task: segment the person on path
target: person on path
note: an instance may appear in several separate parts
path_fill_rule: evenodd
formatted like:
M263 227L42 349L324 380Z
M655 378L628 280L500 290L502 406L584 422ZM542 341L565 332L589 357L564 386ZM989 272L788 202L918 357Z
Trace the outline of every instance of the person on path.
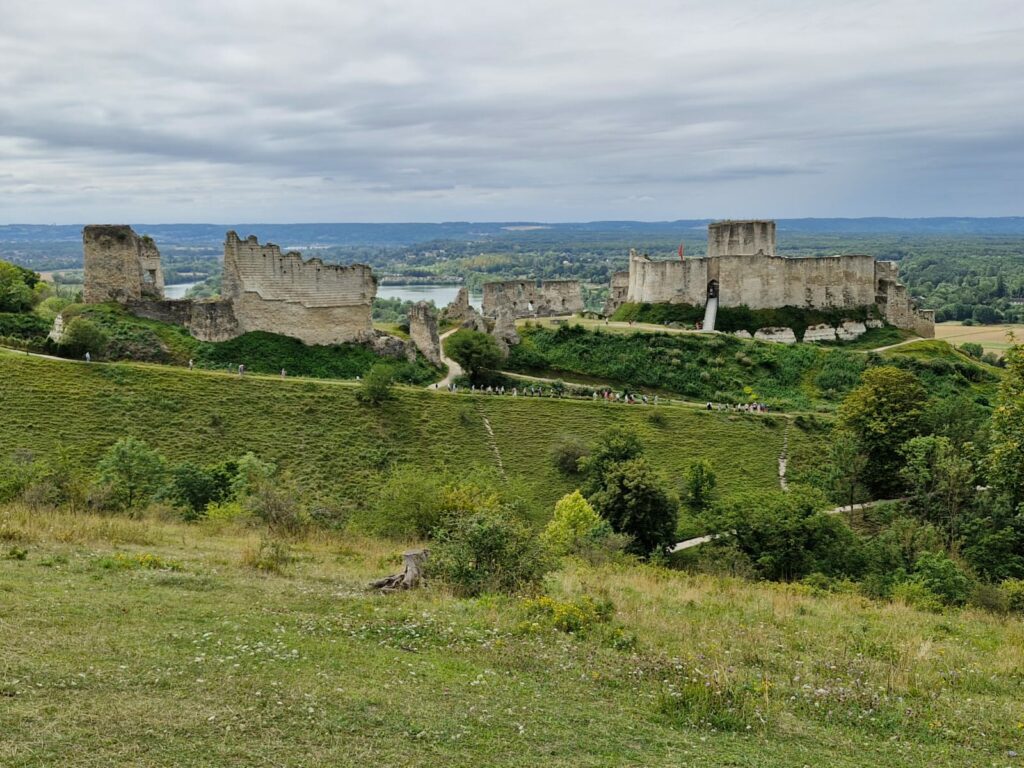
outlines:
M192 371L194 367L194 363L193 359L190 358L187 364L189 372L190 371Z
M239 364L238 367L238 376L241 377L244 375L245 368L244 364Z
M280 372L280 376L282 379L286 378L286 371L283 367Z
M84 358L87 363L91 362L91 356L90 352L86 351Z

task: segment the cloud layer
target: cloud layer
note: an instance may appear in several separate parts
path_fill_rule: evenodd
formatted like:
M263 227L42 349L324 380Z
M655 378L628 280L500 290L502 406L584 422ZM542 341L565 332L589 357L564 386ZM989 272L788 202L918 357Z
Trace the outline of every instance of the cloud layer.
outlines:
M1020 215L1024 156L1024 14L1017 0L894 0L888 1L764 0L522 0L503 4L448 0L157 1L4 0L0 38L0 223L110 221L311 221L671 219L711 216Z

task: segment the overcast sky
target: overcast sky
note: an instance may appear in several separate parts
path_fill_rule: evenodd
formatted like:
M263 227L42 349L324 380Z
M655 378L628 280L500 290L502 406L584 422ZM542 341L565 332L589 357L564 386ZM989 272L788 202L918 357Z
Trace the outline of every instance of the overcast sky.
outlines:
M390 1L374 0L198 0L0 0L0 223L165 222L236 222L667 219L717 217L1024 215L1024 4L1019 0L622 0Z

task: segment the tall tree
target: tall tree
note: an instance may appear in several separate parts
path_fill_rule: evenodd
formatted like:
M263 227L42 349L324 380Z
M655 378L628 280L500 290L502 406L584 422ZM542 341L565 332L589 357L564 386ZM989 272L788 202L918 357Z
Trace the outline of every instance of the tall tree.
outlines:
M609 522L615 531L631 536L633 540L629 548L637 554L645 556L673 542L678 516L678 500L671 495L663 481L644 458L640 457L611 465L603 475L601 488L589 498L596 511Z
M1006 373L1001 384L998 403L992 416L990 428L991 442L988 465L989 481L1002 504L1012 511L1019 511L1024 499L1024 345L1015 342L1006 353Z
M861 384L846 397L839 408L839 425L848 430L856 439L867 458L864 483L875 498L884 498L899 494L903 488L903 481L898 472L902 457L900 451L903 444L920 433L927 394L920 380L911 373L892 366L869 368L862 376Z

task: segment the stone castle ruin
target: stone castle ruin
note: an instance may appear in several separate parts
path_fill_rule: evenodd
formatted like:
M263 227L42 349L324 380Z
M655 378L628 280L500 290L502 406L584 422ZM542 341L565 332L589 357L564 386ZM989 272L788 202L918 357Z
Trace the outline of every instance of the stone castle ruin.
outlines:
M163 299L164 282L159 253L153 240L148 237L139 237L129 226L117 225L86 226L84 237L84 266L85 270L84 299L85 303L99 303L111 301L126 303L146 299Z
M517 280L515 281L492 282L483 284L483 294L482 311L484 316L491 318L507 313L514 319L533 317L542 317L574 314L585 310L580 283L576 280L549 280L545 281Z
M822 309L850 309L875 307L879 316L892 325L926 338L934 338L934 312L917 308L904 286L898 281L898 266L892 262L880 262L867 255L843 255L809 258L789 258L776 255L776 227L774 221L723 221L709 224L707 256L657 261L631 250L628 273L616 273L612 278L607 311L611 312L623 303L681 303L707 307L704 329L713 329L717 307L747 306L751 309L790 307Z
M222 300L231 302L240 333L252 331L267 331L297 338L308 344L325 345L365 339L373 334L371 311L377 283L370 266L359 264L345 266L326 264L315 258L306 260L297 252L282 253L278 246L270 243L261 246L254 235L242 241L233 230L226 236L221 294Z
M322 345L375 339L370 312L377 284L369 266L359 264L344 266L326 264L318 259L304 260L298 252L282 253L278 245L260 245L254 236L242 241L234 231L226 234L222 291L220 300L168 300L163 297L163 281L159 252L151 239L139 236L128 226L90 225L83 230L85 274L84 300L88 303L114 301L125 305L138 316L184 325L197 338L208 341L223 341L250 331L260 330L294 337L306 343Z

